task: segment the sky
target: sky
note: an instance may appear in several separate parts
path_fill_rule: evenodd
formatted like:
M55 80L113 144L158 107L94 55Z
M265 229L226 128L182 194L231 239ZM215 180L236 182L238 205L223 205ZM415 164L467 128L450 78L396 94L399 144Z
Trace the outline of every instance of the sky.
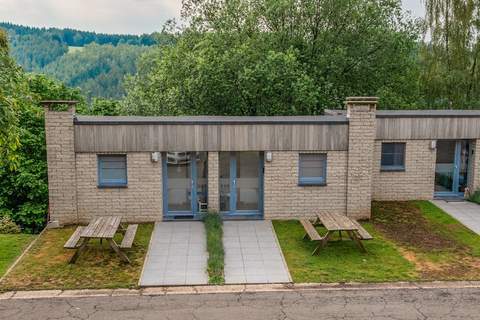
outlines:
M108 33L118 33L139 34L160 31L163 25L168 19L180 17L181 0L0 0L0 21L39 27L56 27L63 28L67 27L81 30ZM423 16L424 11L420 0L403 0L403 7L411 11L413 16Z

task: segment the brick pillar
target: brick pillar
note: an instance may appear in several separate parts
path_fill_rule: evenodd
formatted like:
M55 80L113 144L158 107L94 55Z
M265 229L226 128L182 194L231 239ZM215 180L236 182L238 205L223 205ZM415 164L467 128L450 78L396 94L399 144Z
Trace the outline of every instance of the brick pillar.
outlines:
M66 224L77 223L78 218L77 213L75 157L74 144L74 131L73 116L75 111L74 107L70 107L68 111L52 111L47 105L44 109L45 113L45 128L48 171L49 207L50 221L58 221L61 225Z
M372 175L376 129L375 128L375 114L378 98L374 97L350 97L346 99L347 113L349 120L349 136L347 186L347 215L357 219L369 219L371 214Z
M220 212L219 189L219 152L208 152L208 210Z
M475 192L475 191L480 189L480 139L472 141L469 162L468 185L468 187L471 193Z

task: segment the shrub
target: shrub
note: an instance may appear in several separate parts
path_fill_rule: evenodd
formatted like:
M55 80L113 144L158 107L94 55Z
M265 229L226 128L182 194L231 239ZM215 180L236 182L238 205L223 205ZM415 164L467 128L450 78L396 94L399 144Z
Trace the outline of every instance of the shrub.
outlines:
M223 226L221 216L216 212L208 212L203 218L205 226L207 238L207 249L209 254L207 271L209 276L209 283L214 284L224 284L224 262L223 233Z
M474 202L478 204L480 204L480 189L476 191L469 196L468 200L472 202Z
M4 216L0 218L0 234L17 234L21 232L20 228L8 215L4 215Z

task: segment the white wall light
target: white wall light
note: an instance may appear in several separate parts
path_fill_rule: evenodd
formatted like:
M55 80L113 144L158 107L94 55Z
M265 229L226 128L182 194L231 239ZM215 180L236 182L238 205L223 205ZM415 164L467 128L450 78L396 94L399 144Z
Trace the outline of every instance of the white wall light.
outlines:
M437 147L437 140L432 140L430 144L430 148L431 150L435 150Z
M154 162L158 162L160 158L160 152L152 152L151 155L151 161Z
M272 162L273 158L272 152L268 151L267 153L266 151L265 157L267 162Z

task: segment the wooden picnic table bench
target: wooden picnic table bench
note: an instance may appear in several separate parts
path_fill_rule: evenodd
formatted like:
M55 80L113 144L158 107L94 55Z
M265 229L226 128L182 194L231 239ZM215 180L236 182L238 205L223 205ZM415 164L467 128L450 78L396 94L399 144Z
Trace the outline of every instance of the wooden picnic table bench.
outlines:
M321 213L316 215L317 217L313 223L307 219L300 220L301 223L305 230L305 234L304 239L308 237L312 241L320 242L318 243L311 255L315 255L319 249L325 247L331 236L334 232L338 231L341 240L342 232L346 232L351 240L355 242L364 253L366 251L361 241L362 240L370 240L374 238L355 220L345 215L329 213ZM327 230L325 235L321 236L315 228L316 225L323 225Z
M99 239L101 240L106 239L110 246L123 261L130 263L129 257L120 249L131 248L138 226L137 224L129 225L124 232L124 236L120 246L113 239L120 226L121 218L117 216L113 217L99 217L93 218L87 226L79 226L65 244L63 248L72 249L76 249L76 251L68 263L75 263L81 253L85 250L88 243L91 239Z

